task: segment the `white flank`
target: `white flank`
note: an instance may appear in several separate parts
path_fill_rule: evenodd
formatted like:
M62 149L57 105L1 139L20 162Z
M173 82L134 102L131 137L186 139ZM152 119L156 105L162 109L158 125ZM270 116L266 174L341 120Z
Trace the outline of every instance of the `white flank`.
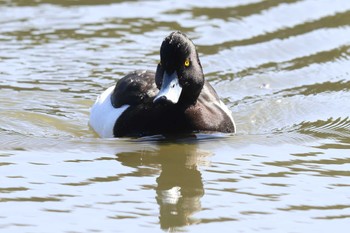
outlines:
M220 100L219 103L219 107L228 115L232 122L234 126L234 127L236 131L236 127L235 123L233 119L232 113L231 112L225 104Z
M115 124L117 120L121 115L130 105L124 105L118 108L114 108L111 103L111 98L110 98L115 86L112 86L102 93L97 99L90 111L90 118L89 123L96 133L98 133L100 137L105 138L109 138L114 137L113 130Z

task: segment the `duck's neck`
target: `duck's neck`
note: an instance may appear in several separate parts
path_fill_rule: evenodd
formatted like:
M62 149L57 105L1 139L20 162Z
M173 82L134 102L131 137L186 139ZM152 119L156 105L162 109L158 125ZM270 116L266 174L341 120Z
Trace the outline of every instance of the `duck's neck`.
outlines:
M183 90L183 92L181 94L178 104L183 107L186 108L188 107L196 104L199 96L201 92L202 88L201 86L200 89L193 89L189 91Z

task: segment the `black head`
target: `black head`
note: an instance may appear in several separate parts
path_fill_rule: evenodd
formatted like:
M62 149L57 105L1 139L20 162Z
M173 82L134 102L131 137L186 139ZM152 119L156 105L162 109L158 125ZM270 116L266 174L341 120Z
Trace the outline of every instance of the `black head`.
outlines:
M160 50L160 58L161 60L157 67L156 76L156 82L157 86L160 91L153 101L158 102L166 101L175 104L184 104L186 105L195 103L204 85L204 77L201 64L194 44L186 35L180 32L173 32L163 40Z

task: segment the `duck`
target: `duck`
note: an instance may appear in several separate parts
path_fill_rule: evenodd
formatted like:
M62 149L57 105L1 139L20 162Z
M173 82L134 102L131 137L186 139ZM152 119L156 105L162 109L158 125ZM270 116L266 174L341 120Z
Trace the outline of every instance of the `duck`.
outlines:
M160 47L160 61L157 65L156 71L142 70L137 70L126 75L98 96L90 111L89 125L101 138L124 137L140 137L158 135L171 135L215 132L222 133L235 133L236 128L232 113L219 97L216 91L205 79L202 66L195 45L187 35L179 31L175 31L166 36Z

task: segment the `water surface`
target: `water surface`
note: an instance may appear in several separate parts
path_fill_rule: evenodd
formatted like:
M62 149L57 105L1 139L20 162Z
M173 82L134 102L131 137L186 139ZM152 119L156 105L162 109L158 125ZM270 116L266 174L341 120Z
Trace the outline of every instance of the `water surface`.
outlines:
M153 232L171 231L210 232L220 230L226 232L346 232L350 221L350 106L350 1L334 0L303 0L267 1L251 0L219 1L140 1L36 0L5 1L0 1L0 231L9 232ZM206 76L233 113L238 129L236 135L207 135L165 140L153 137L141 139L99 139L88 126L89 109L98 95L128 72L138 69L154 70L159 59L159 47L164 37L174 30L181 30L192 38L198 49Z

